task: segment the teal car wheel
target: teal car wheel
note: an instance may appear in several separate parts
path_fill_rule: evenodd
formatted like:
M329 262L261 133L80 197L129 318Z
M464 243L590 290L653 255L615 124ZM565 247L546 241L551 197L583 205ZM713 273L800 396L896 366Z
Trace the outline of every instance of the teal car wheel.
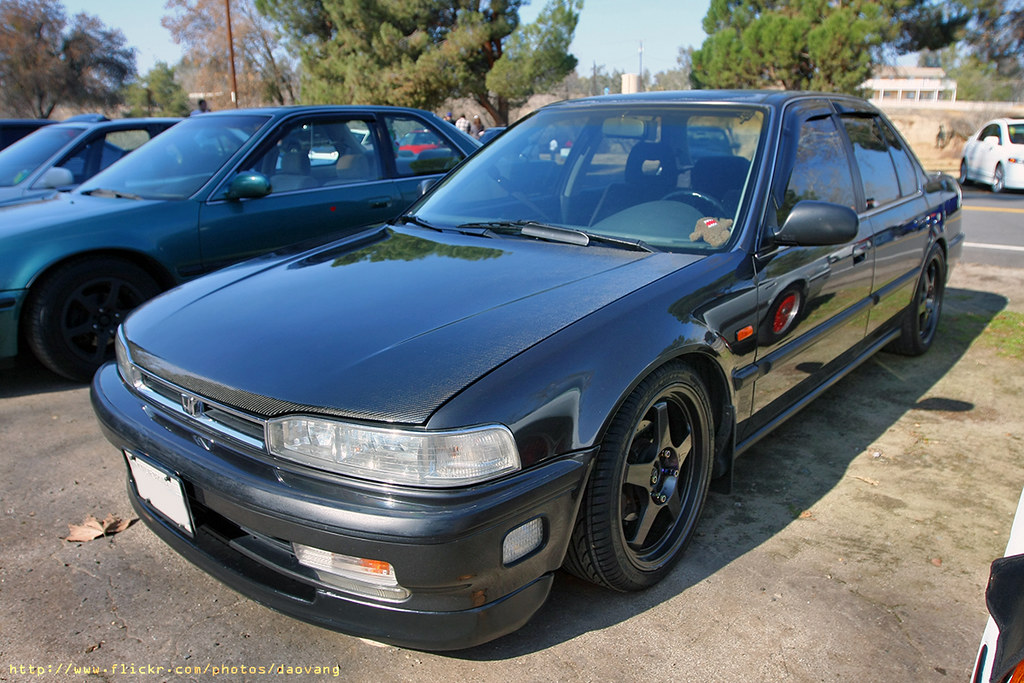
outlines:
M160 292L160 286L144 269L126 260L108 257L81 259L66 263L49 274L32 290L27 305L26 335L29 346L41 363L58 374L76 381L88 381L102 364L113 357L113 342L118 326L132 309Z

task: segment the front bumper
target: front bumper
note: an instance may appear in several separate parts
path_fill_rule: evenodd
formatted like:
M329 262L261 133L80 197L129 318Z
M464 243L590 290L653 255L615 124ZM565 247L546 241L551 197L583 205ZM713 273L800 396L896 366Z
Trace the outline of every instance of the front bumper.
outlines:
M27 290L5 290L0 292L0 359L12 358L18 354L18 322L21 309L27 294Z
M235 590L288 615L343 632L403 646L428 650L465 649L521 628L546 600L554 572L562 563L594 452L582 452L483 485L451 490L420 490L349 480L258 454L210 433L206 434L147 403L124 387L115 367L108 363L93 379L92 402L104 433L118 449L138 454L181 478L196 532L190 537L140 499L129 476L129 497L142 520L176 551ZM399 583L412 594L400 603L347 592L322 582L314 571L298 563L290 548L292 542L343 554L392 563ZM535 518L543 520L544 540L533 553L507 567L502 564L502 543L509 530Z

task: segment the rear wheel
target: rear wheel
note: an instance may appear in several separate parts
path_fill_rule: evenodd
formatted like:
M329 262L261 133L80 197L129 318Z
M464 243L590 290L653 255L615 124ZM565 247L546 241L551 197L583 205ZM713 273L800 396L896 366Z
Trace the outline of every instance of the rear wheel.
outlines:
M100 366L113 356L113 341L118 325L131 310L160 291L157 282L142 268L121 259L108 257L83 259L68 262L47 275L32 291L27 302L26 333L29 346L40 361L57 374L78 381L88 381Z
M992 184L991 185L991 189L993 193L1001 193L1005 188L1004 170L1001 163L996 166L994 171Z
M649 375L629 396L612 421L592 472L566 559L566 568L581 578L621 591L642 590L660 581L677 562L692 537L706 499L712 468L713 439L710 400L701 378L685 364L669 364Z
M900 337L892 343L891 350L901 354L914 356L924 354L933 343L938 325L943 301L946 271L943 253L937 245L932 247L920 276L914 298L904 314Z

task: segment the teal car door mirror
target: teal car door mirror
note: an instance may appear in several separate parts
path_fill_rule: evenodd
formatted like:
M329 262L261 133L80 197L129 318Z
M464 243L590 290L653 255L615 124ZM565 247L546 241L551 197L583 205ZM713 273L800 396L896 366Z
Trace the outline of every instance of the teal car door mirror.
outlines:
M250 171L237 174L231 181L225 194L225 199L234 200L258 198L268 195L272 190L270 180L264 175L257 172Z

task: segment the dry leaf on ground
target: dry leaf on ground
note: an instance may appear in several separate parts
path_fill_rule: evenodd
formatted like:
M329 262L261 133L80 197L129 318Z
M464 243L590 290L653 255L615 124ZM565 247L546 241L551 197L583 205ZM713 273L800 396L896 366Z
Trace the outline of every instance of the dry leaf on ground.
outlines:
M122 532L130 526L135 520L125 520L108 514L102 522L98 520L90 513L81 524L69 524L69 534L64 540L71 542L87 542L105 535L111 535Z

